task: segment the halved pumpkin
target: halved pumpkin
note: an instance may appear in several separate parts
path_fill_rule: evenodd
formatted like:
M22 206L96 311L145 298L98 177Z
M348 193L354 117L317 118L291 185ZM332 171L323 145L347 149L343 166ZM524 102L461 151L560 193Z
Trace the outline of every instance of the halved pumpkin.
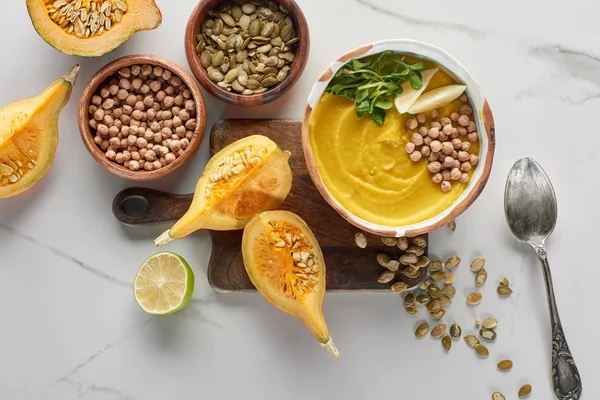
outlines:
M7 198L20 193L30 188L44 176L50 168L53 162L58 142L58 117L64 106L68 101L79 70L78 64L71 71L48 87L44 92L33 98L18 101L0 109L0 198Z
M242 251L245 268L252 282L259 292L275 307L300 319L326 350L335 358L339 358L339 353L329 333L322 310L326 284L326 267L321 249L314 235L305 222L296 214L286 211L267 211L258 214L249 221L244 230L242 241Z
M197 183L192 204L184 216L171 228L154 241L160 247L173 240L186 236L199 229L224 230L243 229L249 219L259 212L278 208L283 202L290 191L292 182L292 173L288 162L290 153L281 150L275 142L263 135L253 135L234 142L215 154L207 164L202 176Z
M66 54L87 57L94 57L103 55L115 49L140 30L149 30L157 28L162 23L162 15L154 0L26 0L27 8L34 27L40 36L53 47Z

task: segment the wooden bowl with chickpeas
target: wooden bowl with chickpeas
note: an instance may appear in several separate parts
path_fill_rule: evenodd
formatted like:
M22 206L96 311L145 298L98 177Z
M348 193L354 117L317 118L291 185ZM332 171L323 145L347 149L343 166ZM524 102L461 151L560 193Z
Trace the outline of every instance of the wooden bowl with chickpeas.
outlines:
M206 112L204 99L198 86L192 76L178 65L168 60L153 55L130 55L118 59L108 64L98 71L86 86L79 101L78 116L79 128L84 144L92 156L103 168L122 178L138 181L148 181L160 179L179 169L192 158L201 145L206 125Z

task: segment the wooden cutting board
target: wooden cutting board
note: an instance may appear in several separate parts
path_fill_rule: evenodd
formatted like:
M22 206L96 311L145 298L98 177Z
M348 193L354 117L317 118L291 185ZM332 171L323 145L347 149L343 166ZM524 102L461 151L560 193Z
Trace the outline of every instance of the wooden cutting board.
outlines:
M291 151L290 163L293 173L292 189L281 208L294 212L305 220L321 245L327 269L327 290L340 291L389 291L391 283L381 284L376 280L384 269L376 261L377 254L383 252L397 259L402 253L398 248L385 246L378 237L367 234L368 244L367 249L359 249L354 242L354 236L359 230L350 224L326 203L312 183L305 165L301 142L301 120L284 120L223 120L216 123L212 129L210 140L211 155L239 139L254 134L264 135L272 139L283 149ZM193 194L177 195L141 188L129 188L119 193L113 201L113 212L120 221L129 225L144 225L171 222L180 218L189 207ZM208 279L213 289L222 292L256 291L248 277L244 267L241 252L242 231L211 231L213 246L208 269ZM141 203L144 209L135 216L129 203L134 201ZM395 281L403 277L410 288L419 281L407 279L398 273Z

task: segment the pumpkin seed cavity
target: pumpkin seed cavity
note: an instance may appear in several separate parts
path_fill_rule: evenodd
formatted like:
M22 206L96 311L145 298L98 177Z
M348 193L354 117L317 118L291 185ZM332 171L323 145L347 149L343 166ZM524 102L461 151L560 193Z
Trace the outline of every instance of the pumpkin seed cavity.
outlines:
M48 15L53 22L68 34L81 38L88 38L101 35L110 30L121 21L124 16L128 11L127 0L106 0L102 1L64 0L45 0L46 4Z

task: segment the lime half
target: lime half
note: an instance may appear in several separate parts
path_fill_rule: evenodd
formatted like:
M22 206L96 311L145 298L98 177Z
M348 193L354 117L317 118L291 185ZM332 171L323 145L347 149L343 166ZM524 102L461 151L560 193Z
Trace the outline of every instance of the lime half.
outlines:
M169 252L160 252L148 258L138 271L134 283L134 295L137 303L146 313L161 315L173 313L185 307L191 297L194 287L194 274L186 261L179 255Z

